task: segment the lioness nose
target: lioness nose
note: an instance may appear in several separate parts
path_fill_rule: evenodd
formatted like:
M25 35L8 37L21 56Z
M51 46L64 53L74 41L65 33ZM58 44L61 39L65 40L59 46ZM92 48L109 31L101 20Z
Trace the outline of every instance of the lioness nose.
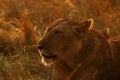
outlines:
M41 49L39 50L43 49L44 46L41 44L38 46L38 49Z

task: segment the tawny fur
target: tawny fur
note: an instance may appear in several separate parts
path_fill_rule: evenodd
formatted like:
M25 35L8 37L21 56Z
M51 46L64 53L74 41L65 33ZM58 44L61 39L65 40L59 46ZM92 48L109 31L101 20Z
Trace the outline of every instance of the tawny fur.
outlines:
M59 19L61 20L57 20L51 27L48 27L44 35L39 43L39 45L41 45L43 46L39 48L41 52L42 57L44 57L43 54L51 56L54 55L56 56L55 60L50 64L53 66L52 76L52 80L120 80L120 39L111 39L107 40L102 34L100 31L95 30L91 29L92 24L92 20L87 20L79 23L69 19ZM45 63L48 64L50 63ZM77 66L80 65L79 67ZM72 77L71 75L72 73Z

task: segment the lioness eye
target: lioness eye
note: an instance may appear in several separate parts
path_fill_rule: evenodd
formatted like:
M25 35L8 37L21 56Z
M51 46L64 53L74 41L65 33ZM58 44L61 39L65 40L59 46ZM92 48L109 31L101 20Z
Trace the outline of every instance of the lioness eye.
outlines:
M58 30L57 29L54 33L54 35L57 35L62 32Z

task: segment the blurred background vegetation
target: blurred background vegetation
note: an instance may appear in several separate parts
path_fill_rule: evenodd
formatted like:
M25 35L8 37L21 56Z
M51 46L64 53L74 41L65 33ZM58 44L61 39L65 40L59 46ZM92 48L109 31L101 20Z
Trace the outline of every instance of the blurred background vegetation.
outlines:
M99 30L104 31L104 29L109 28L109 33L110 37L118 37L120 34L120 0L91 0L93 1L87 0L0 0L0 80L49 80L51 75L51 73L50 75L51 69L45 67L41 64L40 57L36 49L36 45L44 31L45 28L55 20L59 18L70 18L79 21L91 18L94 19L94 28Z

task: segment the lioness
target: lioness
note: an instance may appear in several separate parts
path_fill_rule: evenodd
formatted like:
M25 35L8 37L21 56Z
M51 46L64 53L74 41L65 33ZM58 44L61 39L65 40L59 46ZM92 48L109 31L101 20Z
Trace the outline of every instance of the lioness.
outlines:
M60 19L56 21L55 22L52 26L51 26L47 28L44 35L40 41L39 44L38 48L39 48L41 56L42 56L42 62L48 65L53 65L52 80L120 80L120 40L111 39L107 40L106 39L101 32L96 30L92 29L93 20L92 19L81 22L80 23L73 20L67 19Z

